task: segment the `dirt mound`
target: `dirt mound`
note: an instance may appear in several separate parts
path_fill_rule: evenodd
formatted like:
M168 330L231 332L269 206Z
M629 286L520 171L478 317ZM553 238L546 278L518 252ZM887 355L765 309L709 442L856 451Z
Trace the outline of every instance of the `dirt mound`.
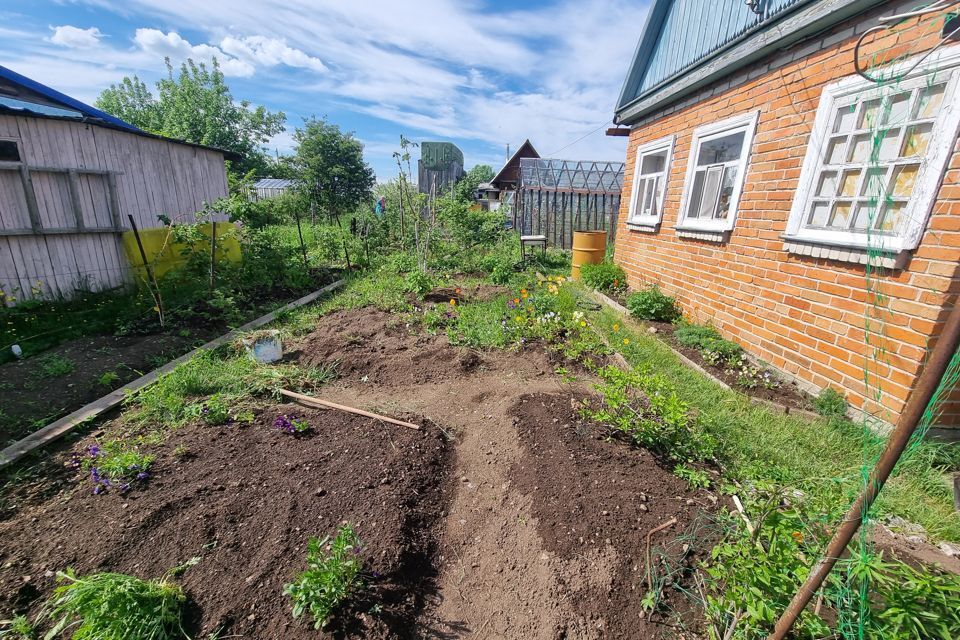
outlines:
M0 594L0 612L28 605L53 587L53 572L73 566L79 573L110 570L153 578L197 555L202 559L180 579L189 596L190 632L203 637L214 631L246 638L315 638L321 635L307 621L291 619L289 598L281 595L282 586L304 568L307 539L332 533L344 520L356 525L370 569L381 577L371 579L370 596L358 601L348 629L335 622L330 630L346 637L391 638L406 635L431 589L437 525L445 501L443 488L449 449L439 430L429 424L419 432L336 411L323 412L287 405L260 411L252 425L215 428L198 425L182 428L159 450L149 487L126 494L92 495L85 479L74 484L75 494L47 502L40 508L24 510L0 526ZM280 413L303 417L315 427L308 437L294 437L274 429L273 422ZM384 607L377 616L366 615L373 601Z
M675 629L667 629L642 614L641 601L647 592L645 551L647 532L675 517L678 523L655 534L654 545L676 536L693 524L698 512L712 505L703 494L693 493L685 482L660 466L649 452L606 440L600 428L582 421L576 408L577 398L564 394L538 394L522 396L511 412L526 454L512 467L513 488L532 496L532 513L545 550L570 563L584 557L597 557L585 575L572 572L560 574L571 600L594 632L585 637L612 638L648 638L675 637ZM697 560L688 554L684 561L692 564ZM687 603L676 603L683 609Z
M352 382L358 381L390 386L418 384L447 380L465 375L478 366L477 357L464 350L451 347L445 337L410 331L398 316L371 308L365 308L338 312L324 318L315 331L299 341L293 348L298 354L300 364L309 366L336 365L339 379Z

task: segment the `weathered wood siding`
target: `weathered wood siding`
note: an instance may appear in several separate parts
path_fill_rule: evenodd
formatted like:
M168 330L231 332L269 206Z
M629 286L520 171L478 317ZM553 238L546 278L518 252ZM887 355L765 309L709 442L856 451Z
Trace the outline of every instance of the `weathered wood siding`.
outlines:
M0 138L17 140L22 162L30 168L26 191L24 177L18 170L0 169L0 291L16 300L32 297L70 297L80 290L100 290L116 288L131 282L131 273L120 242L120 232L129 228L128 215L132 215L141 229L161 226L157 215L164 214L174 220L192 221L192 214L228 192L222 153L191 146L146 137L88 124L49 119L0 115ZM27 196L31 184L36 203L34 217ZM55 168L75 171L49 171L41 168ZM116 204L111 203L112 193L116 193Z

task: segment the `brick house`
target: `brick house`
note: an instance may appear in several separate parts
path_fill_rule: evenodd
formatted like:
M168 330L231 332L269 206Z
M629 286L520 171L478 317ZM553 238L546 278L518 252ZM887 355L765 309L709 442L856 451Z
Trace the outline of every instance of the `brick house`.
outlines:
M876 29L863 40L858 61L896 81L873 83L855 73L854 50L861 35L883 17L912 10L916 3L844 0L654 0L618 104L614 121L630 128L623 196L614 253L634 289L653 282L678 300L689 319L708 323L813 393L829 386L845 392L851 405L885 422L894 422L914 386L924 358L954 301L960 279L960 156L956 144L960 115L960 45L947 36L960 25L940 11L910 18L891 29ZM948 410L942 427L960 423Z

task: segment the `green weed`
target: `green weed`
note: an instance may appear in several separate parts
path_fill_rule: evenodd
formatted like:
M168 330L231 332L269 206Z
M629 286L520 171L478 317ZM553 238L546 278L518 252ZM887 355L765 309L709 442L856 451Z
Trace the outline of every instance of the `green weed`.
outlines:
M620 266L612 262L605 261L597 264L582 265L580 273L582 281L585 285L606 293L621 293L627 290L626 273Z
M823 389L817 397L813 401L813 406L818 413L829 418L843 418L846 414L848 406L846 399L841 393L830 387Z
M119 375L114 371L106 371L98 378L97 383L98 385L109 388L113 388L116 383L119 379Z
M331 542L329 535L323 539L311 538L308 544L307 567L293 582L284 586L283 592L293 599L293 617L298 618L307 611L313 619L315 628L319 629L326 625L337 608L343 604L362 585L361 574L363 562L359 554L360 540L351 525L342 525Z
M701 469L697 469L684 464L678 464L673 471L674 475L686 481L692 489L702 489L709 488L711 483L709 474L705 471Z
M33 625L26 616L18 615L9 620L0 620L0 639L9 640L34 640L36 637L36 632Z
M117 573L100 573L80 578L70 569L56 574L60 583L41 614L41 619L52 621L52 628L45 637L53 638L70 629L73 639L106 640L163 640L186 636L181 626L181 611L186 598L182 589L165 578L158 581L144 580L131 576Z
M49 354L39 358L38 362L39 366L38 375L44 378L60 377L71 373L75 370L76 364L68 358L54 354Z
M655 284L643 290L630 294L626 300L626 306L633 316L644 320L668 322L672 322L680 317L680 311L674 298L663 294Z

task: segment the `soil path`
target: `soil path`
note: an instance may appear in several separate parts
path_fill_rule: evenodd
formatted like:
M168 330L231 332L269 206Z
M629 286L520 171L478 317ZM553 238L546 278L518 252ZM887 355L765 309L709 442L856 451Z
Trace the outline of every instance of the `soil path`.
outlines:
M300 360L316 364L339 358L341 378L321 393L327 399L392 415L422 415L446 430L455 444L453 483L441 526L435 596L421 618L418 637L449 638L585 639L683 637L683 633L644 621L639 604L644 595L643 536L652 528L676 515L680 524L662 535L675 536L708 501L691 499L685 483L657 465L650 454L604 440L596 427L581 424L573 403L590 392L590 378L567 383L552 372L556 366L542 349L481 353L449 347L444 338L410 334L393 319L366 311L337 314L303 342Z

